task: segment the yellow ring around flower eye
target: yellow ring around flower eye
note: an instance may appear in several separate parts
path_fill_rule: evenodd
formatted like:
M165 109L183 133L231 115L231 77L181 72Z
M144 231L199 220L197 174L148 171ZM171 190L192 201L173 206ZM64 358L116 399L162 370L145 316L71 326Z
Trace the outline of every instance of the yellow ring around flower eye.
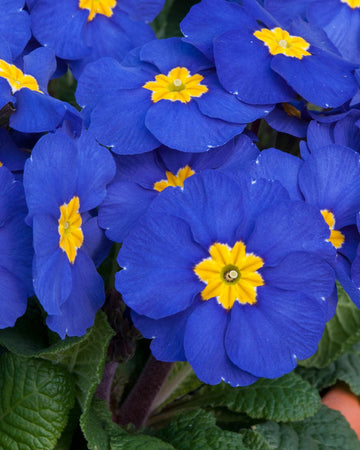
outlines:
M13 94L23 88L27 88L34 91L41 93L43 92L39 88L37 81L33 76L25 74L18 68L14 65L10 64L5 61L0 59L0 77L7 80L12 90Z
M277 27L271 30L269 29L263 28L254 32L253 35L264 43L268 48L271 55L282 54L289 57L294 57L301 60L305 56L312 55L307 51L311 45L306 40L298 36L291 36L287 31L280 28L281 27Z
M167 75L161 74L155 76L155 81L150 81L144 84L142 87L151 91L152 91L152 101L155 103L161 100L179 101L183 103L188 103L192 97L201 97L204 93L208 92L208 87L199 83L205 78L199 74L195 74L191 76L189 70L184 67L175 67Z
M81 248L84 239L81 227L82 223L82 219L79 210L80 204L79 197L75 196L67 204L65 203L60 206L60 217L58 221L58 232L60 237L59 242L59 246L66 254L70 263L74 263L77 253L77 249Z
M113 13L112 9L116 6L117 2L116 0L79 0L79 9L88 9L89 11L88 22L92 21L97 14L103 15L107 17L112 17Z
M160 192L169 187L174 187L176 186L183 187L184 180L196 173L187 164L185 167L179 169L176 175L169 171L166 171L166 175L167 179L164 179L154 183L153 189Z
M331 211L327 210L320 210L321 213L330 230L330 236L328 240L328 241L332 243L335 248L337 249L341 248L345 240L345 236L339 231L334 229L335 225L335 217L333 213Z
M264 285L264 281L260 273L256 272L265 264L262 258L257 256L252 253L247 254L245 244L241 241L239 241L231 248L225 244L218 243L214 243L209 249L210 258L205 259L198 263L193 269L196 274L206 285L201 294L202 300L207 300L216 297L219 303L227 310L231 309L236 301L242 304L255 304L257 301L257 287Z
M360 8L360 0L339 0L343 3L347 4L350 8L354 9L356 8Z

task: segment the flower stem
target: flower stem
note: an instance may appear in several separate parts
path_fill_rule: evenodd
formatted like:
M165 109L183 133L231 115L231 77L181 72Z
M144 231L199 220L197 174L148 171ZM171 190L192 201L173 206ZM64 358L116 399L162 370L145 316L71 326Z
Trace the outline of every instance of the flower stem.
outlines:
M152 405L163 384L170 372L173 365L172 363L158 361L151 355L144 369L137 382L124 402L118 412L114 414L113 420L117 423L122 426L132 423L137 428L144 426L152 409Z

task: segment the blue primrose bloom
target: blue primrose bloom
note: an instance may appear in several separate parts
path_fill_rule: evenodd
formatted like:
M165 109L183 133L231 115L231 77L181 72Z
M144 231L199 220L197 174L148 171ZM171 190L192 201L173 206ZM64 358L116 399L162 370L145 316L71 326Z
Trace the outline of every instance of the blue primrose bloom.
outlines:
M325 299L333 292L334 272L330 265L336 253L329 239L329 229L318 210L302 202L293 202L280 183L251 178L244 172L237 182L220 171L204 171L189 178L182 189L167 189L155 199L147 212L125 239L117 260L123 269L116 276L116 287L132 310L134 323L145 337L152 338L151 349L157 359L165 361L188 360L199 379L209 384L217 384L223 380L234 386L251 384L259 377L275 378L290 371L296 366L297 359L307 358L315 352L326 322L327 306Z
M107 237L116 242L122 242L125 237L134 226L136 222L147 210L152 201L165 189L175 187L181 188L189 177L206 169L218 169L235 176L260 154L257 148L247 136L241 134L239 137L218 148L212 149L205 153L184 153L164 147L139 155L119 155L115 158L117 165L116 175L108 187L106 197L99 207L99 225L104 228Z
M286 25L290 23L292 19L299 16L320 27L325 31L329 39L336 47L344 58L352 62L360 64L360 4L358 0L288 0L285 2L281 0L265 0L265 7L282 23Z
M104 287L102 279L97 272L95 264L100 256L99 249L103 240L102 233L97 224L97 217L92 214L92 210L98 206L106 195L106 186L115 174L115 164L108 150L98 145L88 133L84 132L76 141L59 130L56 134L48 134L39 140L25 166L24 177L24 185L29 212L27 220L33 227L35 257L33 264L33 273L35 293L48 315L46 324L63 338L67 335L72 336L81 336L93 323L95 315L104 302Z
M0 276L0 328L6 328L14 325L17 318L24 314L26 309L28 296L33 294L31 269L33 256L32 235L30 227L25 224L25 218L27 211L23 187L19 181L15 181L14 177L10 171L0 163Z
M218 81L212 62L206 58L193 46L183 42L178 38L152 41L131 52L121 64L110 58L99 60L87 66L79 80L76 95L78 103L91 109L89 128L101 144L111 147L116 154L138 154L153 150L162 144L174 149L186 152L201 152L224 144L243 131L247 123L264 116L272 109L263 105L252 106L244 104L222 88Z
M262 152L254 165L253 176L260 177L270 180L278 180L288 191L292 199L299 199L316 207L323 217L330 230L329 242L333 245L337 255L334 266L337 278L356 305L360 308L360 294L351 277L351 264L355 258L360 238L356 225L357 214L360 209L360 155L350 148L336 144L320 145L324 140L319 140L316 145L312 144L310 153L303 152L306 158L304 161L292 155L284 153L274 149L269 149ZM330 308L329 316L335 310Z
M294 101L296 102L278 104L266 117L266 122L273 128L278 131L289 134L293 136L302 138L306 136L308 125L311 118L309 114L304 101Z
M75 77L78 78L84 66L91 61L107 56L112 56L119 59L123 58L129 50L155 38L154 32L145 22L152 21L162 8L165 0L99 0L95 2L91 0L63 0L59 2L51 0L38 0L31 6L31 24L34 35L40 43L53 49L58 57L72 61L70 64Z
M0 108L11 102L16 111L10 116L10 126L16 130L27 133L41 132L53 130L62 122L66 113L71 107L64 102L50 96L47 92L47 86L49 80L56 68L56 62L54 53L50 49L44 48L38 48L22 58L17 58L16 65L14 64L8 49L0 44Z
M233 93L243 101L252 104L275 103L293 101L297 93L311 103L324 107L338 107L350 99L357 92L356 83L352 71L357 67L341 58L323 30L299 19L291 23L286 29L281 27L275 19L264 10L251 15L245 7L222 0L215 2L217 6L212 14L218 16L224 15L224 19L214 29L211 14L205 11L214 0L204 0L191 10L181 27L187 40L200 48L209 46L209 41L212 41L214 58L220 82L228 91Z

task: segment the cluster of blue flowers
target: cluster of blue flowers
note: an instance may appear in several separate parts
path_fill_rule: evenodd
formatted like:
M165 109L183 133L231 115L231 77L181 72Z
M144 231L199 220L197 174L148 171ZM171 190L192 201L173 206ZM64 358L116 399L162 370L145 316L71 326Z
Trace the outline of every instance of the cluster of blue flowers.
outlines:
M251 384L261 377L278 378L315 352L327 321L335 314L337 299L336 278L360 309L360 0L262 1L203 0L192 8L180 25L183 36L158 40L148 23L161 11L165 0L0 0L0 118L4 126L0 130L0 217L0 328L10 327L25 311L28 297L35 294L47 314L47 326L63 337L84 335L105 299L104 284L96 269L107 256L113 241L121 244L115 286L131 309L133 322L146 338L152 339L151 351L161 361L188 361L201 381L215 385L222 380L234 386ZM272 148L259 152L254 131L261 118L276 130L302 139L298 156ZM77 81L76 98L79 109L47 93L48 80L61 76L69 69Z

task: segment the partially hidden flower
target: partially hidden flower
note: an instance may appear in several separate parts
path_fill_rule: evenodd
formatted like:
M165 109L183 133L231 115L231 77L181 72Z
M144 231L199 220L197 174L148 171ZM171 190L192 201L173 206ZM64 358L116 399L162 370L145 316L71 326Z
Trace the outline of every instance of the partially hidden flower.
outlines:
M46 324L63 338L67 335L72 336L81 336L93 323L95 315L104 302L104 287L102 279L97 272L94 260L97 256L98 244L101 244L102 233L97 224L97 217L91 213L106 196L106 186L114 175L115 168L113 160L107 149L98 145L94 139L84 131L76 141L60 131L54 134L48 134L39 140L25 166L24 177L24 185L29 212L27 219L33 228L35 257L33 264L34 290L37 296L48 315Z
M206 58L192 45L182 42L179 37L152 41L133 51L120 63L113 59L105 58L88 65L79 80L76 95L78 103L91 111L89 127L100 143L109 147L117 154L137 154L153 150L162 144L174 149L186 152L201 152L224 144L243 131L247 123L266 115L273 108L265 105L248 106L223 89L219 83L212 62Z
M205 171L189 178L182 189L166 189L153 203L124 241L117 260L123 269L116 276L116 288L122 293L124 300L133 310L133 321L145 337L152 338L151 349L157 359L165 361L188 360L199 379L209 384L217 384L222 380L234 386L251 384L259 377L275 378L295 368L298 359L306 358L315 352L325 326L327 311L326 298L333 291L334 273L329 263L336 253L328 240L330 232L319 211L302 202L292 202L280 183L252 179L244 174L238 182L217 171Z

